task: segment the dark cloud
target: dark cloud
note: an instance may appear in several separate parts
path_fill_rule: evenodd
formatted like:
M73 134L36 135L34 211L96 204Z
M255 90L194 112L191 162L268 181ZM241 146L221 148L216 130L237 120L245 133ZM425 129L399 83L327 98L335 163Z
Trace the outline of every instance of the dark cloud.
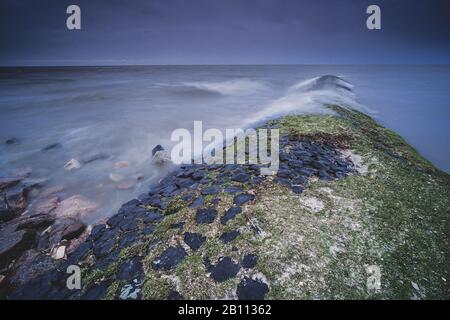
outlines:
M450 37L449 0L424 1L400 0L340 0L168 0L77 0L73 1L49 0L3 0L0 4L0 65L42 64L175 64L232 63L450 63ZM79 4L82 10L82 31L68 31L65 26L65 8L71 4ZM376 3L382 8L382 31L369 31L365 27L367 5Z

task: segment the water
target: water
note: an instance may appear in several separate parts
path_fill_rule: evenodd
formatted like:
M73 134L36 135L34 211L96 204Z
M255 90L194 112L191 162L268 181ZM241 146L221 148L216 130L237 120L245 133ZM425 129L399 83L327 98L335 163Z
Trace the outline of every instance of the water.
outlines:
M245 127L282 114L297 113L326 112L322 107L323 103L331 102L345 104L368 112L384 125L399 133L439 168L450 172L449 128L447 124L450 117L449 98L450 66L284 66L160 66L44 68L0 69L0 167L4 171L16 168L28 167L32 169L32 178L48 178L47 186L63 186L67 197L76 194L83 195L99 204L99 209L86 220L91 222L113 214L121 204L142 192L163 173L151 164L151 150L157 143L170 148L170 133L177 128L193 129L193 120L202 120L204 128L232 128ZM66 171L63 166L70 158L81 159L101 153L109 159L98 160L82 166L80 170ZM333 78L318 81L316 77L329 74L340 76L349 83ZM43 153L42 148L57 142L63 146ZM109 176L113 173L123 176L122 182L113 182ZM130 165L124 169L113 167L119 161L127 161ZM13 137L20 143L8 145L4 141ZM137 181L136 175L143 176L143 180Z

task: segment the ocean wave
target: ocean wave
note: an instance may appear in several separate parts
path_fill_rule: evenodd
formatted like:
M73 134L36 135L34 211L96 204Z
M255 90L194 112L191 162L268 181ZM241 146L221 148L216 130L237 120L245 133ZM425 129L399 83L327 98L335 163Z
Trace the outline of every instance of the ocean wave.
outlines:
M368 111L365 107L356 101L352 84L340 77L332 75L325 75L304 80L289 87L286 91L285 95L269 103L260 111L247 120L246 125L250 126L261 123L270 119L290 114L307 114L316 113L320 114L332 112L325 106L334 104L353 109Z
M244 95L253 94L259 91L262 91L267 89L266 85L259 81L247 79L235 79L231 80L217 82L186 82L182 84L187 88L212 93L224 95Z

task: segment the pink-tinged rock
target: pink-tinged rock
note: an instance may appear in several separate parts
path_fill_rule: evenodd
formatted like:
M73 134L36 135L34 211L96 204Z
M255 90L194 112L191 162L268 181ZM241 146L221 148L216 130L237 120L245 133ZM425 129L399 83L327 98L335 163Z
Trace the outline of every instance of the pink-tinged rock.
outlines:
M25 210L27 206L27 192L26 188L20 185L10 189L8 189L5 195L5 199L7 204L9 208L16 211L21 212Z
M36 204L33 207L33 212L37 213L38 214L49 214L54 210L57 208L59 200L58 196L55 195L50 197L43 199L38 200Z
M41 198L46 198L50 196L53 196L64 191L64 187L60 186L53 186L55 187L51 187L47 188L40 193L39 196Z
M62 245L62 246L55 247L52 251L51 257L56 260L58 260L66 258L66 246Z
M129 166L129 162L125 161L120 161L115 163L114 164L113 166L115 169L126 168Z
M88 199L80 195L75 195L71 197L64 200L59 203L56 209L52 211L52 214L59 218L68 217L74 218L81 219L87 216L94 210L98 207L96 204Z
M0 192L2 189L6 189L14 186L18 184L22 179L18 178L6 177L2 178L0 178Z
M111 173L109 176L110 179L115 182L118 182L124 179L124 177L123 176L119 174Z
M130 189L134 187L135 185L135 183L133 182L124 182L126 183L122 183L118 185L117 184L117 189L124 190Z
M86 228L82 234L77 238L71 240L70 243L66 249L66 253L69 254L70 254L76 250L80 245L86 241L90 234L91 229L90 228Z

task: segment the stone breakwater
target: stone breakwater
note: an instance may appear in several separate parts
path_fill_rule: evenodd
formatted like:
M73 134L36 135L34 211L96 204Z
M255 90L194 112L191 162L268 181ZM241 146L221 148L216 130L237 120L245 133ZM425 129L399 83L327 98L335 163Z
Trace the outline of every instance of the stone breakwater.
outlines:
M406 299L445 298L447 294L448 240L448 219L450 215L450 176L436 169L396 134L380 126L365 114L330 105L333 115L288 116L266 124L280 128L280 168L275 176L261 176L259 167L254 165L195 165L181 166L150 188L149 192L123 205L119 211L105 222L85 231L86 237L77 238L77 246L62 259L56 260L41 252L34 245L19 249L11 260L24 261L23 268L3 268L2 296L9 299L337 299L397 298ZM67 266L78 265L81 269L81 290L66 288ZM367 289L367 265L378 267L382 272L381 287L375 291ZM13 233L22 232L16 225Z
M68 255L67 260L57 265L55 270L48 270L8 294L8 298L69 299L104 299L114 281L121 281L113 293L113 298L129 298L138 299L143 297L143 285L150 274L169 276L189 256L210 241L216 241L240 254L237 260L229 256L211 257L206 254L202 257L205 269L213 281L219 283L235 278L238 283L235 290L238 299L262 299L270 289L263 276L251 277L251 270L255 268L258 257L252 250L244 250L234 247L234 240L244 232L250 232L250 236L260 237L262 231L250 221L243 220L244 224L250 226L249 230L243 230L241 225L225 232L225 226L239 215L243 215L242 207L255 200L256 188L267 179L289 187L294 193L301 193L307 186L310 179L317 178L329 181L342 178L355 171L353 163L349 159L345 159L332 142L318 142L303 140L285 135L280 138L280 168L275 177L260 176L260 167L256 165L183 165L151 188L150 192L123 205L120 210L103 224L95 225L86 241ZM84 274L95 273L109 273L105 280L97 279L89 283L81 290L67 290L65 269L70 265L78 265L84 268ZM169 224L168 229L179 240L165 239L158 228L184 207L190 209L194 214ZM168 299L183 298L174 286L163 298ZM146 266L144 260L149 253L160 251ZM224 208L218 209L224 196L233 200ZM138 247L137 253L124 259L124 252ZM203 232L192 232L196 228L188 228L192 224L202 227Z

